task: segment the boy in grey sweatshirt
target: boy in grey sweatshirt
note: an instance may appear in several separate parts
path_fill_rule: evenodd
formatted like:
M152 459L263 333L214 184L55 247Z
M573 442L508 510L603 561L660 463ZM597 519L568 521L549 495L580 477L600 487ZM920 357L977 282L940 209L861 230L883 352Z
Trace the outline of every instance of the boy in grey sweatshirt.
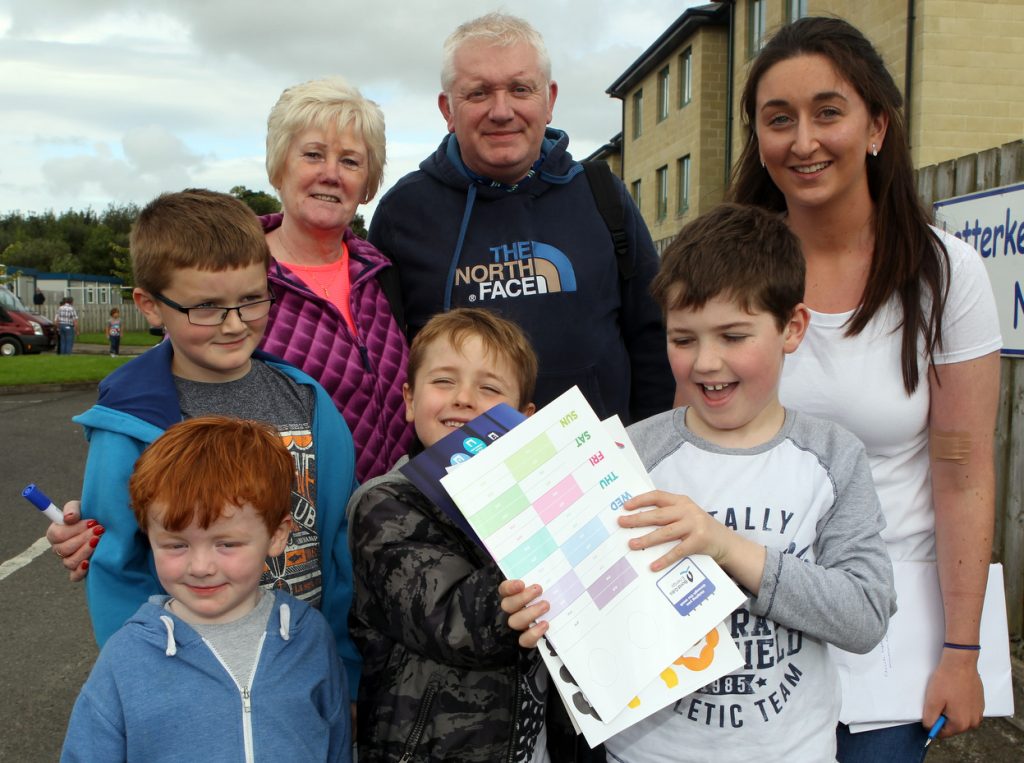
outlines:
M628 432L658 489L629 500L619 521L623 527L651 527L650 533L629 542L633 550L667 544L652 569L661 571L694 554L708 554L750 594L747 603L731 615L731 631L746 664L605 742L610 761L667 761L834 760L840 697L838 678L827 651L828 642L853 652L868 652L882 639L895 604L891 565L879 532L885 526L862 443L833 423L784 409L777 398L783 358L798 348L811 317L803 304L804 262L799 245L780 217L752 207L724 204L685 227L666 251L652 289L666 316L669 359L683 406L635 424ZM512 580L502 584L503 606L524 645L535 644L546 629L538 588Z

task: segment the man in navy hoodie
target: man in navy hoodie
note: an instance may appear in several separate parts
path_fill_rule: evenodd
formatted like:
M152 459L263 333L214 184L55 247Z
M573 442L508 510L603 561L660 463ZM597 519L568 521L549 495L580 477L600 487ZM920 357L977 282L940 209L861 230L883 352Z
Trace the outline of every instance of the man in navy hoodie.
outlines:
M433 314L462 306L484 307L518 323L527 333L541 361L535 401L541 406L576 384L600 416L618 414L628 423L671 408L674 388L665 353L665 337L661 314L647 291L658 264L651 238L637 209L620 180L613 180L624 213L623 228L630 255L619 262L610 229L599 211L583 169L567 152L568 135L549 127L558 90L542 38L525 20L494 12L462 25L446 40L438 104L449 131L437 150L383 197L374 216L367 238L397 264L410 340Z

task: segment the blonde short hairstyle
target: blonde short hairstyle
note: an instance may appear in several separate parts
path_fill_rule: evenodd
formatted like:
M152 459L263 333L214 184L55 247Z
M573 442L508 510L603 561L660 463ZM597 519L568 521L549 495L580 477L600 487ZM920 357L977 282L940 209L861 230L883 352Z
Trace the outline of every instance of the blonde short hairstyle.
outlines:
M365 143L368 154L368 183L365 201L370 201L380 189L386 157L385 124L383 113L378 104L362 96L358 89L339 76L335 76L310 81L287 88L281 95L268 116L266 146L266 164L269 180L274 188L280 189L286 156L291 143L298 134L312 126L326 131L330 126L341 132L350 127Z
M522 18L499 12L493 12L464 23L457 28L444 42L442 58L441 83L444 92L450 94L456 77L454 59L457 52L464 44L475 42L482 42L493 46L506 47L522 42L531 46L537 54L538 66L545 79L545 85L551 81L551 62L543 38L535 28Z

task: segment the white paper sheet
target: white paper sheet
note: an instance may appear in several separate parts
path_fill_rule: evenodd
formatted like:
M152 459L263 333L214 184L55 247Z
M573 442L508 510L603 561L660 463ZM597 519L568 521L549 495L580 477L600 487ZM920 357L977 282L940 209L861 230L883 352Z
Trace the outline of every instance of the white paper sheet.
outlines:
M891 618L888 633L879 646L866 655L857 655L829 646L838 669L843 691L841 721L850 725L853 732L869 730L880 722L899 723L920 722L928 680L941 655L944 626L943 608L935 563L893 562L898 612ZM981 647L979 669L984 684L986 716L1013 716L1013 702L1002 566L997 564L990 567L981 625Z
M616 524L624 501L651 488L647 474L638 474L576 388L571 389L441 480L443 485L507 577L541 584L550 607L548 637L590 704L604 717L613 718L687 648L699 641L746 599L723 571L707 556L687 557L669 569L654 574L648 566L665 551L663 547L630 552L627 539L649 532L646 528L628 531Z
M743 660L725 624L721 624L676 660L642 691L616 716L606 722L598 718L558 656L542 643L539 647L549 672L551 684L558 692L577 732L583 734L591 748L676 701L742 666Z

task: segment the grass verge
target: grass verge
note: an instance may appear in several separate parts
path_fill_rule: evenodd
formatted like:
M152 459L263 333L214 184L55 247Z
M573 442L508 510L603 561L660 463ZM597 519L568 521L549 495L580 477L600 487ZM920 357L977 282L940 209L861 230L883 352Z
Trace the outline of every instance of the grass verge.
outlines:
M132 346L153 346L161 341L161 337L139 331L141 332L127 332L122 335L121 342L121 347ZM80 334L74 341L89 344L97 344L106 345L109 343L107 337L101 332L89 332Z
M107 355L82 355L60 356L50 353L36 355L24 355L0 358L0 387L42 384L52 384L82 382L98 382L122 364L132 359L128 355L112 358Z

